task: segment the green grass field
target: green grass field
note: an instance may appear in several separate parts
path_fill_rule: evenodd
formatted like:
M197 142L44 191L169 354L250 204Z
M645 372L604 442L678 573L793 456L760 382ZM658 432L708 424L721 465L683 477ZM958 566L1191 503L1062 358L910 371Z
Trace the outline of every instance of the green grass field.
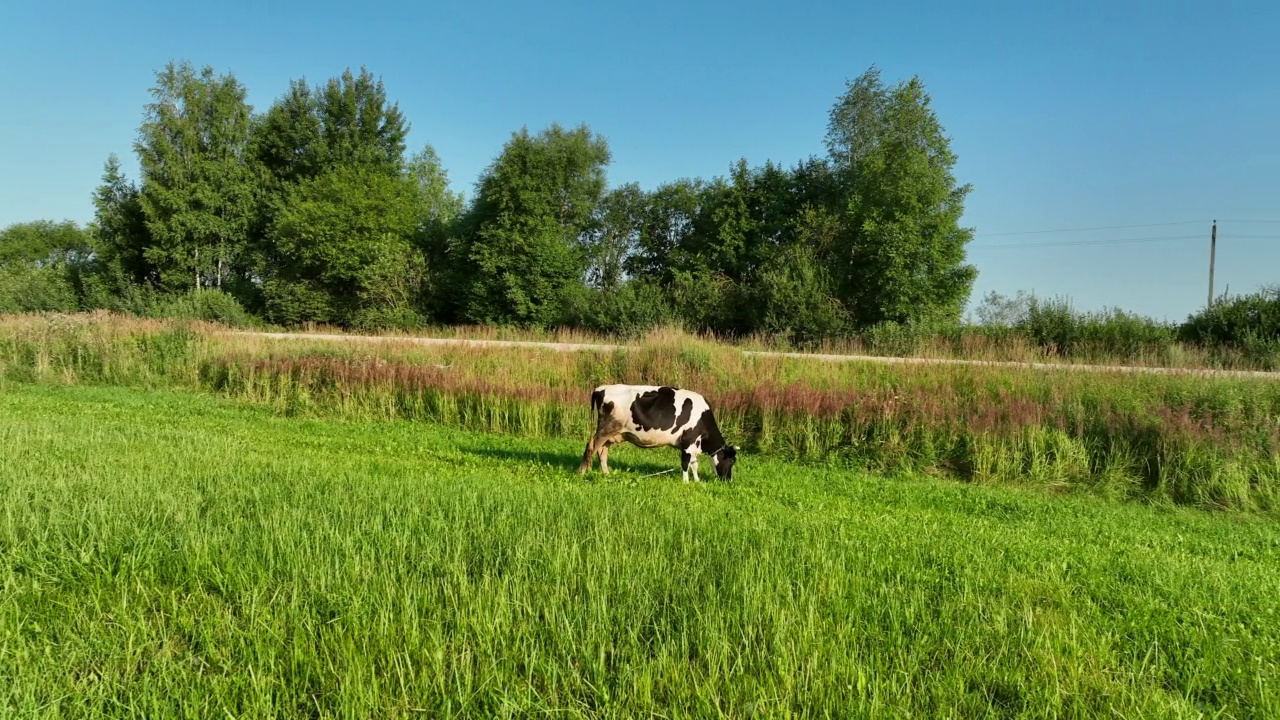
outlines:
M675 474L639 477L677 465L676 453L622 448L610 457L617 474L583 483L574 473L582 444L565 440L520 440L411 423L282 418L264 408L181 392L11 384L0 388L0 715L7 717L1010 717L1280 717L1280 526L1266 516L1157 507L931 480L889 479L747 456L733 484L684 485Z

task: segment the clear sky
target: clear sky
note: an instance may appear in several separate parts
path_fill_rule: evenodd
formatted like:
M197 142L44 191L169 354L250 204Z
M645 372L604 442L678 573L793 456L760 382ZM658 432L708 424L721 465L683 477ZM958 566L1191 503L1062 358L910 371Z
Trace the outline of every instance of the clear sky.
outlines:
M646 189L676 178L725 174L734 160L793 162L822 151L828 110L848 81L874 64L888 83L920 75L958 154L957 177L973 185L964 222L978 231L969 255L980 271L974 299L990 290L1070 296L1080 309L1115 306L1179 320L1206 302L1209 223L1220 220L1215 289L1247 292L1280 280L1280 7L1276 0L1035 3L587 2L180 2L14 0L0 5L0 170L0 225L36 219L92 219L90 196L109 152L116 152L136 179L132 144L156 70L173 58L232 72L248 87L254 109L264 109L299 76L313 83L363 65L381 77L412 123L411 151L429 141L437 148L456 188L468 191L514 129L584 122L607 137L613 150L610 183L638 182ZM1121 226L1136 227L1066 233L1012 234L1016 232ZM1083 244L1149 238L1182 238L1147 242Z

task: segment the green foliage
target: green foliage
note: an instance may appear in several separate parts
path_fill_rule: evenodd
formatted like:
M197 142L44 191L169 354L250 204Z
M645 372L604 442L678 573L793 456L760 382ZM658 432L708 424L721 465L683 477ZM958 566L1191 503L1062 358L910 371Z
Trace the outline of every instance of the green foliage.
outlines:
M0 267L9 267L19 265L42 266L83 263L91 250L91 235L72 221L54 222L48 220L13 224L0 231Z
M695 332L715 332L734 325L734 312L738 297L738 287L724 275L708 270L676 271L667 287L671 305L676 315L684 326Z
M78 293L65 267L39 267L27 264L0 265L0 313L49 312L75 312L80 309Z
M703 196L707 186L706 182L699 179L682 179L662 185L649 194L639 220L639 229L636 248L624 264L632 275L649 278L665 286L671 282L678 271L691 272L706 266L688 250L700 215Z
M292 324L303 321L335 322L356 327L376 327L380 320L396 318L396 325L418 324L416 314L425 280L425 263L412 241L422 222L421 188L405 176L384 174L352 165L290 187L269 233L276 249L264 288L269 316L275 323Z
M585 236L584 241L588 262L587 286L606 290L615 289L623 285L628 258L635 252L649 199L636 183L630 183L614 189L603 196L597 208L597 217Z
M547 327L556 323L568 299L583 282L587 267L584 237L596 224L596 210L605 190L605 167L611 158L606 142L583 125L569 131L555 124L535 136L524 129L514 134L478 184L476 202L463 222L464 236L459 250L464 258L457 286L465 287L462 317L471 322Z
M459 220L466 208L463 196L450 190L447 174L434 147L429 144L409 159L406 172L410 182L418 189L418 224L412 240L426 263L426 277L421 306L422 312L429 316L438 318L450 312L451 304L446 299L450 291L454 265L450 256L451 245L456 241ZM407 316L401 316L391 327L406 327ZM411 324L420 324L420 319L414 319Z
M657 327L673 323L676 319L664 290L656 285L643 279L632 279L610 288L584 288L573 297L564 319L570 325L610 336L625 338L636 338Z
M1265 367L1280 368L1280 286L1265 287L1254 293L1236 297L1224 296L1209 307L1189 317L1180 329L1180 336L1186 341L1212 347L1224 347L1236 349Z
M239 327L250 327L262 324L243 309L233 296L217 289L200 289L177 295L168 296L156 301L148 314L155 317L198 320Z
M160 283L168 289L220 287L229 275L246 273L241 253L256 209L257 177L248 157L251 109L245 101L247 90L230 74L217 77L211 67L204 67L198 75L190 63L170 63L159 73L135 147L142 171L142 183L138 196L151 242L144 252L145 261L157 267Z
M964 260L971 231L958 225L968 191L953 175L956 158L920 78L886 86L874 67L850 83L829 111L825 157L809 157L788 168L771 161L754 167L739 159L723 177L678 179L645 193L635 182L607 189L608 143L585 126L516 132L479 179L471 202L451 190L447 172L430 142L406 158L408 122L379 79L363 67L312 86L299 78L264 112L255 116L237 79L183 62L159 71L135 147L142 169L139 187L123 176L117 156L109 156L94 198L96 217L85 242L55 258L44 253L55 231L0 244L0 268L8 251L36 264L9 270L0 293L7 308L100 308L151 315L176 292L217 286L255 316L288 325L319 321L368 330L465 323L544 329L566 325L612 335L633 336L659 324L675 324L725 337L810 347L825 344L889 353L946 352L969 357L975 350L1022 361L1048 355L1071 360L1280 367L1275 301L1264 295L1224 301L1180 329L1118 310L1079 314L1064 301L989 294L977 308L978 326L958 324L976 273Z
M958 319L970 292L977 270L963 262L972 231L958 226L969 185L958 186L951 172L956 160L919 77L885 88L875 67L853 81L831 111L826 144L837 180L839 235L829 255L840 295L859 326L866 327L885 321L907 323L929 319Z
M834 297L830 277L810 249L799 247L789 253L777 255L765 263L755 281L748 285L744 300L751 327L754 331L782 337L797 347L811 346L825 339L842 335L849 329L850 319L843 305Z
M146 256L152 241L147 228L146 217L137 187L122 174L118 156L112 153L105 162L102 182L93 195L95 214L93 246L96 257L96 272L102 295L90 307L107 307L111 296L124 296L141 285L156 285L160 282L157 268Z
M413 423L297 420L187 394L92 388L18 387L0 395L0 435L20 450L0 464L0 574L0 654L0 714L99 717L138 707L153 717L476 717L552 715L569 718L678 717L1275 717L1280 710L1280 628L1274 622L1280 531L1273 522L923 480L889 480L840 469L744 456L733 487L640 477L675 466L675 455L618 446L612 479L582 483L573 473L582 439L524 441Z
M1021 326L1026 323L1028 315L1034 296L1024 290L1019 290L1014 297L1009 297L995 291L989 291L975 309L978 324L983 326L999 328L1012 328Z
M251 145L254 156L277 186L295 183L344 167L355 167L390 175L399 173L404 167L405 139L410 126L396 103L389 103L383 83L364 68L356 75L349 70L311 89L304 80L291 81L289 89L255 122Z
M1138 357L1146 353L1159 353L1169 348L1176 339L1176 328L1116 308L1094 313L1077 312L1065 298L1045 301L1033 297L1028 300L1025 317L1018 327L1036 343L1048 349L1051 353L1083 358L1112 357Z
M11 225L0 231L0 312L9 313L54 311L61 312L74 312L81 309L81 297L85 274L90 264L91 234L73 222L36 221Z

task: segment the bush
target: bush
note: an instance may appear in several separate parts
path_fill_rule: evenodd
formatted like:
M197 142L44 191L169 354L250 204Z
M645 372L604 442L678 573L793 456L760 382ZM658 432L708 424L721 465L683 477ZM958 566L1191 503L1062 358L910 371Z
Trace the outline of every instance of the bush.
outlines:
M1251 294L1233 298L1225 296L1210 307L1190 316L1179 330L1180 337L1185 341L1213 349L1227 348L1237 350L1253 361L1267 367L1280 367L1280 287L1272 286Z
M260 324L258 320L248 313L233 296L216 289L202 289L165 298L156 303L149 314L154 317L175 318L199 320L233 326L255 326Z
M680 323L693 332L725 332L734 325L731 319L737 293L733 282L722 275L705 270L699 270L694 272L678 271L673 274L672 282L667 289L674 314Z
M780 337L796 347L813 347L825 339L837 337L848 332L852 322L848 311L834 296L831 283L825 270L812 254L803 247L779 253L762 267L756 282L742 288L744 312L753 332Z
M1122 359L1134 359L1148 353L1166 353L1177 339L1174 326L1116 308L1095 312L1080 312L1075 310L1067 299L1057 299L1046 301L1031 297L1025 317L1019 329L1027 333L1033 341L1051 354L1089 359L1115 358Z
M422 328L425 324L424 317L412 308L399 305L380 306L372 305L367 305L356 310L351 316L350 327L358 331L369 332L384 330L410 331Z
M662 289L646 281L633 279L612 290L585 288L571 297L564 319L566 325L621 338L638 338L656 327L672 323L675 318L670 303Z
M63 265L38 266L23 264L16 264L8 267L0 267L0 313L47 312L75 312L81 309L70 269Z

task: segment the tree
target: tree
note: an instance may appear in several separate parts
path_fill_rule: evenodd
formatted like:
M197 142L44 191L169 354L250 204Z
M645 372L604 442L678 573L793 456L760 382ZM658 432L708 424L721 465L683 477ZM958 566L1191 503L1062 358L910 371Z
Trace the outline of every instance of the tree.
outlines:
M746 310L752 331L781 336L796 345L807 345L840 334L848 329L849 318L846 309L834 296L828 274L818 260L812 247L798 246L785 253L779 253L770 258L744 289Z
M402 169L409 125L395 103L388 103L383 82L363 68L357 76L348 69L339 77L329 79L316 95L323 142L323 164L328 170L340 166L359 166L389 174L397 173Z
M0 231L0 267L16 265L48 266L63 263L77 263L86 260L91 250L89 233L72 221L57 222L42 220L32 222L12 224Z
M332 295L309 284L302 285L282 279L280 267L293 261L281 254L272 231L300 186L318 182L323 177L356 177L345 171L358 171L361 175L417 182L421 187L421 228L411 228L402 239L410 242L425 233L438 238L450 217L461 211L461 198L448 192L447 179L431 146L406 164L404 156L408 124L397 105L388 102L383 82L363 67L357 75L349 70L312 88L302 79L291 81L288 90L253 124L250 142L252 156L262 176L262 197L256 211L250 246L250 264L261 287L254 293L263 295L256 304L264 308L270 294L272 316L308 319L330 316ZM267 279L272 279L270 291L266 290Z
M121 171L118 157L112 152L104 165L102 184L94 191L93 202L95 207L94 246L99 272L110 276L116 292L120 292L119 283L156 284L159 280L156 268L145 256L150 241L146 225L146 220L136 185L127 179Z
M701 215L707 183L700 179L681 179L660 186L648 195L641 217L635 252L628 259L626 266L630 274L648 279L663 286L669 286L677 272L693 272L706 269L706 260L691 251L695 229Z
M305 321L333 322L358 327L412 326L421 320L416 309L420 301L426 272L421 254L411 241L421 220L421 189L405 176L390 176L359 166L341 167L290 187L269 234L277 251L264 279L265 306L270 320L290 325Z
M831 110L826 142L836 185L834 205L840 224L839 238L824 258L834 270L837 291L859 325L866 327L882 322L911 323L924 320L956 320L967 301L977 271L965 261L965 248L973 232L958 225L970 186L958 186L951 172L956 160L922 83L917 77L889 88L882 84L878 69L872 68L851 83Z
M11 225L0 231L0 312L71 311L79 310L83 274L91 253L90 234L73 222L36 221Z
M480 179L475 203L464 222L463 237L457 248L465 260L461 270L469 279L463 291L461 282L456 283L463 296L462 318L468 321L546 327L558 321L582 284L587 265L584 237L595 228L597 207L605 190L605 168L611 157L606 141L583 125L569 131L555 124L535 136L525 129L513 134L501 153Z
M213 69L205 66L198 75L189 63L168 63L158 76L135 147L140 161L143 183L138 197L152 242L144 253L146 260L156 266L161 284L167 288L221 286L229 273L241 272L240 257L255 208L256 179L247 157L251 110L245 100L246 90L232 75L215 76Z
M588 261L587 282L589 286L606 291L619 289L626 277L626 264L636 247L647 204L646 196L637 183L630 183L611 190L603 197L597 209L597 217L585 239Z
M261 116L256 118L251 133L251 152L271 182L270 190L278 190L284 185L315 177L324 169L325 152L322 123L318 109L318 99L303 79L290 81L288 90Z
M1012 328L1023 326L1027 321L1030 308L1035 304L1037 298L1023 290L1019 290L1013 298L994 291L989 291L975 309L978 324L991 327Z
M462 194L451 191L447 174L434 147L429 144L409 159L406 169L407 178L417 192L417 224L412 238L426 264L427 279L423 294L422 310L429 316L440 317L448 310L444 297L449 289L451 262L449 255L451 244L456 235L458 220L466 207Z
M446 226L454 222L462 212L465 202L462 194L451 191L447 172L443 166L436 149L428 143L423 149L408 159L406 173L418 191L421 203L422 222L426 224Z

